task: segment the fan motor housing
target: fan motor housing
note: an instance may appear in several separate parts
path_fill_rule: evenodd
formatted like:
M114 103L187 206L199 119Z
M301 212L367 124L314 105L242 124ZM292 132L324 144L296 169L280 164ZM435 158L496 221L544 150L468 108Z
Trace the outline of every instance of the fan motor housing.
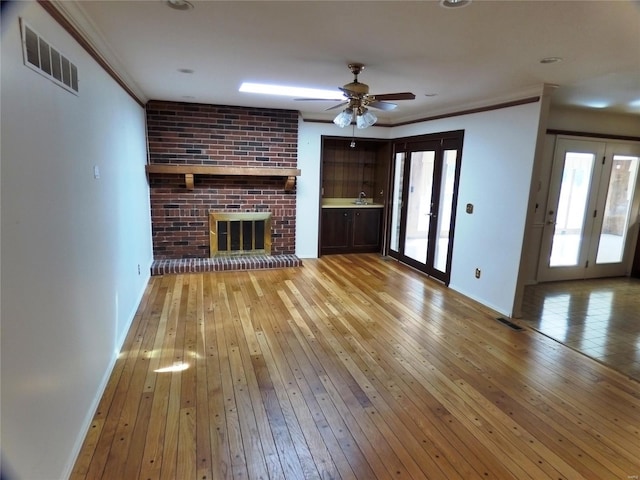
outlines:
M358 95L359 96L367 95L369 91L369 86L366 84L355 81L351 83L344 85L344 89L354 93Z

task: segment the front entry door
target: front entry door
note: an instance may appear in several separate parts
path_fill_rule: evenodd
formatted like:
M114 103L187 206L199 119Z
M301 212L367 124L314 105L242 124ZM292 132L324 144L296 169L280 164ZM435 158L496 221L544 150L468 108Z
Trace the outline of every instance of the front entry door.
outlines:
M538 281L552 281L626 275L633 253L630 227L638 214L638 172L640 164L640 146L632 144L614 144L595 141L559 138L557 142L552 171L538 275Z
M450 278L455 212L460 165L461 139L442 139L429 142L422 142L396 147L393 182L390 255L448 284Z

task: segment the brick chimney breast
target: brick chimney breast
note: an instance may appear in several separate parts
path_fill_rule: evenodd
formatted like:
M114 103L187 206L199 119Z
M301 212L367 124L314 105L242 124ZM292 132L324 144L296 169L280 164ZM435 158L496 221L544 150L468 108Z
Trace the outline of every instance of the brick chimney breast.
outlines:
M146 109L150 163L255 167L297 167L298 111L154 101L149 101ZM255 176L225 176L199 175L195 178L193 190L185 189L184 176L173 174L150 174L152 230L154 254L155 259L205 258L209 256L209 212L270 212L272 216L272 255L295 254L296 192L283 190L282 178Z

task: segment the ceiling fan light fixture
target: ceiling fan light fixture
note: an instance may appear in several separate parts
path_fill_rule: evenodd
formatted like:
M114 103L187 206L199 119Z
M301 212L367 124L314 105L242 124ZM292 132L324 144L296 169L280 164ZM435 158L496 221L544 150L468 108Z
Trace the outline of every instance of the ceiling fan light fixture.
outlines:
M333 123L340 127L340 128L344 128L351 124L355 112L351 108L347 108L341 112L334 118Z
M358 108L358 114L356 118L356 124L357 128L362 129L366 128L373 125L377 120L377 116L366 108Z

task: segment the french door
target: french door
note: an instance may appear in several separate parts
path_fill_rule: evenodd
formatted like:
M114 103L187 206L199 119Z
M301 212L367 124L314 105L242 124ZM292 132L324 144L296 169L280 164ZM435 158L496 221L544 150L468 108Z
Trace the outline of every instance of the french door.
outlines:
M626 275L633 252L631 227L638 217L639 191L638 187L640 160L640 144L616 144L597 141L559 138L556 144L541 249L538 277L539 281L564 280Z
M390 255L447 284L449 284L458 186L460 169L460 159L462 140L461 135L454 138L444 138L408 143L399 143L395 145L393 168L392 203L389 249Z

